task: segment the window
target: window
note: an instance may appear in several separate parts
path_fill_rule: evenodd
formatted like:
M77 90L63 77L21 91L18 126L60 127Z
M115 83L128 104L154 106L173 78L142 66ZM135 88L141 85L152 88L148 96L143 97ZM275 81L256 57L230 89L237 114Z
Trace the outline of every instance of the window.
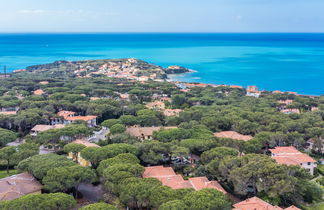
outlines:
M306 163L309 165L311 165L311 162Z

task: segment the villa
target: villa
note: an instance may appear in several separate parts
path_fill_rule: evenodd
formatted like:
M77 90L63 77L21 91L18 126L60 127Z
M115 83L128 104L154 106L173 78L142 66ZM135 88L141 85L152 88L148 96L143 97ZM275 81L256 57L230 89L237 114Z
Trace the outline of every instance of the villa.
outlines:
M300 114L300 110L295 108L291 108L293 109L283 109L279 111L282 113L287 114L291 114L295 113L296 114Z
M181 109L165 109L163 113L164 115L168 117L175 116L179 116L180 113L184 111Z
M53 129L57 129L64 128L65 126L65 124L58 124L54 125L35 125L31 130L31 134L32 136L36 136L41 132Z
M268 203L257 197L253 197L240 202L233 205L234 208L231 210L302 210L294 206L291 206L287 208L282 208L278 206L274 206Z
M248 86L247 88L247 92L246 96L250 96L254 97L259 98L262 92L258 90L259 89L255 86Z
M195 190L200 190L206 188L210 188L215 189L225 194L227 193L221 185L216 181L210 181L205 177L199 177L189 178L188 180L184 180L182 176L181 175L177 175L171 167L157 166L153 166L151 167L145 167L145 170L143 174L143 178L155 178L161 181L164 186L167 186L173 189L193 188Z
M292 146L288 146L286 147L275 147L274 149L270 149L271 154L271 158L275 160L276 162L280 164L291 165L297 165L309 171L312 176L314 174L314 170L317 166L317 161L310 157L309 155L302 153Z
M97 116L90 115L84 116L75 116L77 112L61 110L63 111L61 111L56 114L60 117L56 118L52 118L51 124L53 125L60 124L70 124L76 121L85 121L88 127L93 127L97 126Z
M135 126L133 127L129 127L126 129L126 133L137 138L141 140L151 140L154 132L160 131L162 129L167 129L178 128L176 127L139 127Z
M277 101L278 103L286 105L289 105L293 103L293 100L287 99L285 100L281 100Z

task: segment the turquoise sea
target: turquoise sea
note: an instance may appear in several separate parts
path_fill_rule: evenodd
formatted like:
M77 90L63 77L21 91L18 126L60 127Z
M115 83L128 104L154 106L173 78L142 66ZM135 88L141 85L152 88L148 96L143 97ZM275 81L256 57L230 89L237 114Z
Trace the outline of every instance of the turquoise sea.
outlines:
M238 85L257 85L260 89L269 90L295 91L301 94L319 95L324 94L324 34L229 34L225 33L215 34L171 34L165 33L161 34L153 33L136 34L122 33L114 33L110 34L0 34L0 71L5 64L9 70L20 69L30 65L47 63L59 60L74 60L134 57L148 61L165 67L169 65L181 65L197 71L195 72L177 76L176 80L195 82Z

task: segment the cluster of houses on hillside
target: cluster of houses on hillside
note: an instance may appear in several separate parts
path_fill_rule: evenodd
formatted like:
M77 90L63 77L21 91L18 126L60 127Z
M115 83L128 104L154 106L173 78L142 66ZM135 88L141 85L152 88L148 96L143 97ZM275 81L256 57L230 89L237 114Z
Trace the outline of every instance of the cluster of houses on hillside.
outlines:
M101 65L96 69L90 65L84 64L80 64L79 69L74 72L78 77L90 77L97 74L104 75L108 77L128 79L129 80L140 81L142 82L150 80L159 81L163 81L160 74L164 73L163 68L156 66L147 64L150 69L147 69L153 72L149 74L149 71L145 72L145 75L143 75L143 70L145 70L142 65L138 65L139 60L132 58L118 61L109 61Z
M166 97L159 98L161 99L145 104L146 108L153 110L162 112L166 117L179 116L180 113L184 111L185 110L179 109L167 109L165 103L166 102L172 103L171 102L171 98L167 97Z

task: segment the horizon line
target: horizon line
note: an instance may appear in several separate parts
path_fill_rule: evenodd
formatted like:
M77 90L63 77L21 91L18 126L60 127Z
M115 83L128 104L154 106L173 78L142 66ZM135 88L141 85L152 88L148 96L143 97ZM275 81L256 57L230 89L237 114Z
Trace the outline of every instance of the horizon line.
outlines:
M31 31L29 32L0 32L0 34L324 34L324 30L323 32L121 32L86 32L82 31L78 32L54 32L56 31L50 32L42 31L36 32Z

